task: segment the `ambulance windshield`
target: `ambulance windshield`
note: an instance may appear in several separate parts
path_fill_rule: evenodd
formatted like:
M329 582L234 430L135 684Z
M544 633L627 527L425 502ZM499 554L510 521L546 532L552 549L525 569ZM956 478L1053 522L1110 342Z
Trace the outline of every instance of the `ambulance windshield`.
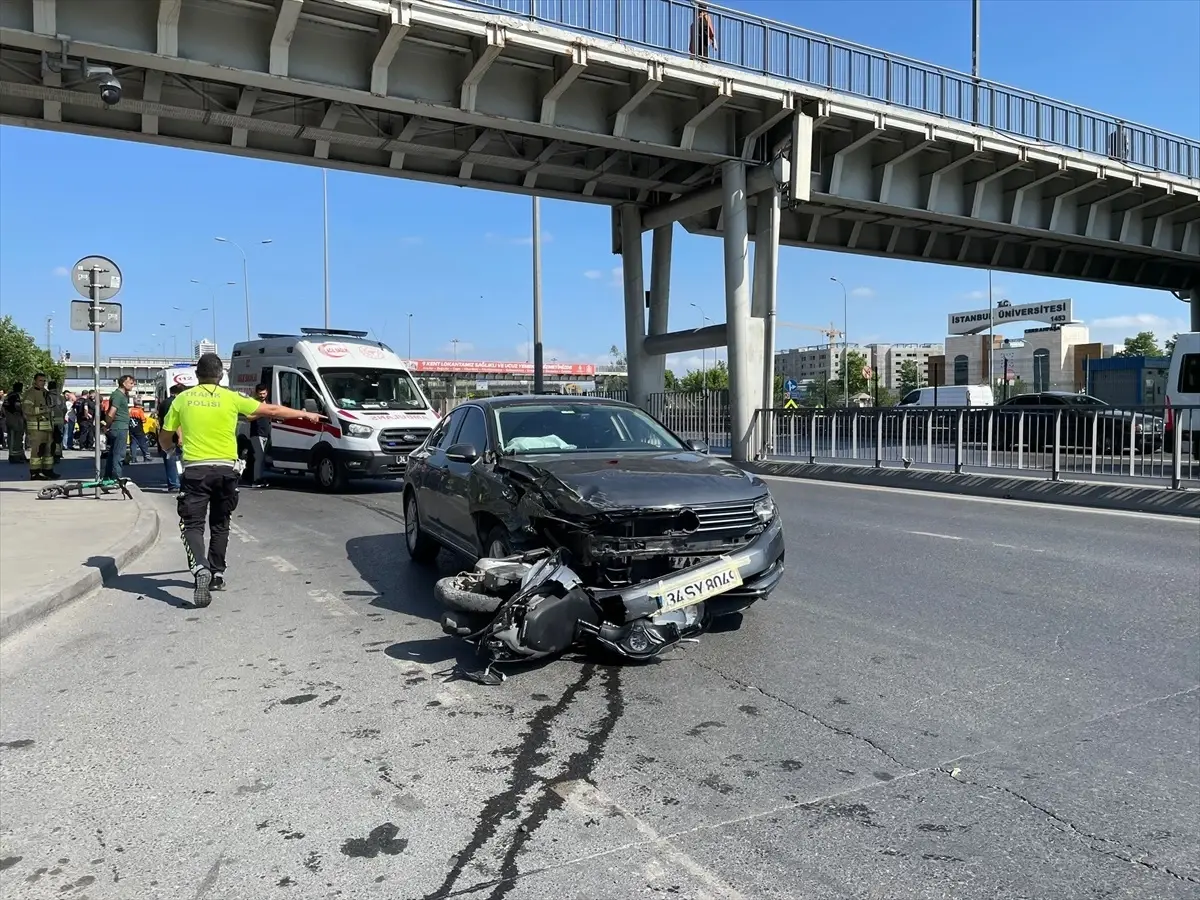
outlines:
M338 408L349 410L414 410L427 408L415 383L408 372L353 367L320 369L320 376Z

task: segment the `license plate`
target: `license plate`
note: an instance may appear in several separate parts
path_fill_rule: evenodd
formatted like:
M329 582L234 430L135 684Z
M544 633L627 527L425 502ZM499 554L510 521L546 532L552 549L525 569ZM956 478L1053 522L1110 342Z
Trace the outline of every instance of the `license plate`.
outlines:
M656 602L661 612L668 612L697 604L712 597L741 586L742 580L737 562L727 559L721 559L711 564L678 577L663 580L652 590L651 596Z

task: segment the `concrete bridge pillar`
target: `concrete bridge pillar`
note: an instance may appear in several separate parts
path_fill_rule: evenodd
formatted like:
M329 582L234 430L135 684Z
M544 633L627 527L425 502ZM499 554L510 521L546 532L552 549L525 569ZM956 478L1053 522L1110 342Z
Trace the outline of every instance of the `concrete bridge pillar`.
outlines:
M649 319L648 332L650 336L668 334L668 326L673 234L673 222L654 229L652 233L651 264L651 273L649 297ZM647 369L650 380L648 387L649 393L660 393L666 390L666 354L648 354Z
M619 214L624 296L626 336L626 354L628 374L628 401L646 409L648 394L652 391L654 383L654 371L651 359L645 348L646 328L646 299L644 284L641 212L635 205L627 204L620 207Z
M732 457L736 460L749 460L753 457L751 427L754 405L754 383L760 380L761 369L752 371L751 367L754 357L762 352L762 332L760 327L757 348L752 340L749 265L748 219L746 185L746 164L739 160L730 160L721 165L721 180L726 309L726 329L728 354L731 444Z

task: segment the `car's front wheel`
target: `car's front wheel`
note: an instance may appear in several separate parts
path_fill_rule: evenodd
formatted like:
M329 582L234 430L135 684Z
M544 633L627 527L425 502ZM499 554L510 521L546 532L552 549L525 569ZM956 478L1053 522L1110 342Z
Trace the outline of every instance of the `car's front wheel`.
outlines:
M513 555L514 552L511 539L507 529L501 525L496 525L489 530L483 543L484 557L500 559Z
M422 528L420 522L420 515L415 491L409 490L406 495L404 507L405 525L405 538L406 548L413 561L423 564L429 564L437 557L440 547Z

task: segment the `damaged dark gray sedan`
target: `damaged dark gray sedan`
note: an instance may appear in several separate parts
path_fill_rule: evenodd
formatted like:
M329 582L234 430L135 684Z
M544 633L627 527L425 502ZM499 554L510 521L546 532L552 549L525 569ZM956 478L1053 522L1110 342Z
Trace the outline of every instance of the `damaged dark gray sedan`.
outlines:
M625 609L684 604L691 597L703 602L709 619L739 612L770 594L784 575L783 529L767 484L724 460L710 456L702 442L684 442L636 405L600 398L545 395L478 399L456 407L408 459L404 499L407 550L416 561L429 562L443 546L473 558L502 558L542 547L557 552L589 589L619 597Z

